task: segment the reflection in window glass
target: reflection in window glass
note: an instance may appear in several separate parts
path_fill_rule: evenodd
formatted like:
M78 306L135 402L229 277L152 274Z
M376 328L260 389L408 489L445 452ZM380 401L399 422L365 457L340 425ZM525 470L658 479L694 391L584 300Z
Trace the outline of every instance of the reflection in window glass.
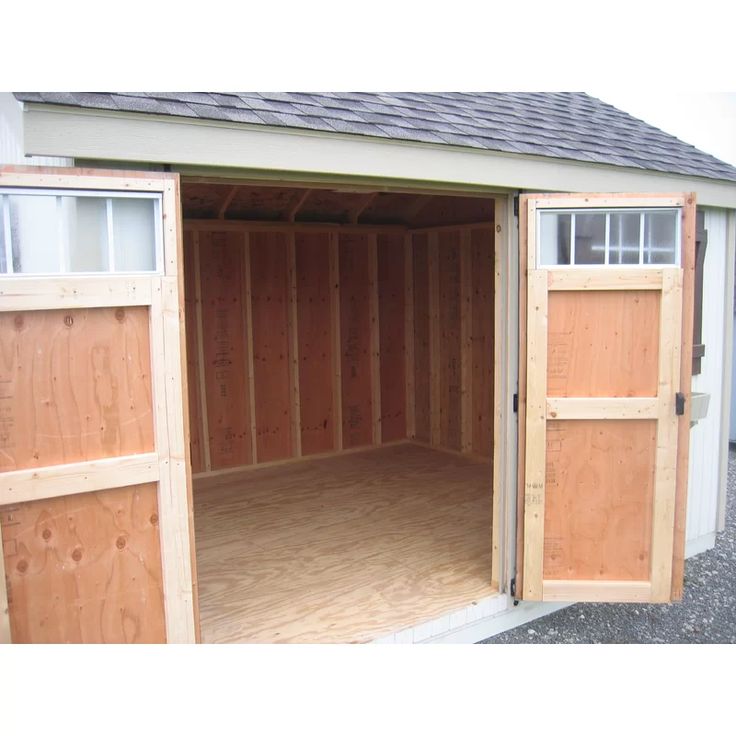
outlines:
M100 195L59 191L21 192L0 189L0 273L38 274L155 271L157 266L157 250L160 238L160 199L141 194L130 197ZM12 262L7 264L8 254L12 252Z
M155 218L154 199L139 199L119 198L112 200L114 257L115 271L153 271L156 267Z
M679 223L680 211L675 208L652 209L635 210L611 209L571 210L565 211L555 210L541 211L539 217L539 248L540 266L570 265L574 266L621 265L675 265L679 263Z
M590 265L603 264L605 260L606 218L605 213L576 213L575 218L575 251L574 260L575 264Z
M640 252L640 226L641 212L611 212L610 217L610 231L609 264L638 264Z
M648 212L645 217L644 230L644 264L674 264L676 260L676 219L671 212Z
M13 272L18 273L57 273L61 271L61 255L59 247L59 230L56 198L42 195L9 195L10 226L13 258Z
M104 198L61 197L65 231L68 239L69 272L98 272L109 270L106 202Z
M571 261L570 237L571 233L571 215L549 212L542 212L540 221L541 265L569 265Z

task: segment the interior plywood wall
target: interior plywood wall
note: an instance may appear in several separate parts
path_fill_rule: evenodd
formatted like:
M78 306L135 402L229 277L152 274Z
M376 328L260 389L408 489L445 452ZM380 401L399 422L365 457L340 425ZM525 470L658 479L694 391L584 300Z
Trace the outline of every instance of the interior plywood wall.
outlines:
M401 227L360 228L277 226L185 221L186 316L192 465L196 474L386 443L409 438L488 457L492 456L493 320L493 226L413 232Z

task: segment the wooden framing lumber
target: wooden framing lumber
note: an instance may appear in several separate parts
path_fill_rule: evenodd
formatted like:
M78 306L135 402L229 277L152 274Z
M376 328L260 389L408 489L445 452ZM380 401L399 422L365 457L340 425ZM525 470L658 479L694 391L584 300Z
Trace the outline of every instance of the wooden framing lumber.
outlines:
M122 277L105 275L93 278L66 276L64 278L0 277L0 298L3 304L2 311L21 311L41 309L64 309L137 306L151 305L152 295L150 279L146 276Z
M295 236L293 231L288 235L287 246L288 311L287 327L289 335L289 377L291 401L291 428L292 452L294 456L299 457L302 453L301 428L300 390L299 379L299 362L297 312L297 288L295 244Z
M592 290L596 291L609 290L638 290L647 289L658 290L662 289L663 269L640 270L610 268L606 267L603 271L576 267L575 269L549 269L548 274L548 285L550 290Z
M515 489L515 485L509 482L507 471L510 464L507 460L509 450L514 444L507 428L507 408L509 404L507 385L508 352L512 344L510 311L508 301L512 280L508 275L511 250L510 232L507 236L507 201L501 198L494 198L494 341L493 349L494 371L493 400L493 490L492 527L490 531L492 556L491 583L500 590L506 583L508 554L512 529L507 510L513 506L508 496L510 490Z
M5 569L4 552L2 542L2 535L0 529L0 645L12 643L11 634L9 608L7 593L6 574Z
M680 600L683 594L689 464L690 426L692 377L692 351L694 300L695 245L696 233L696 198L694 193L688 193L685 198L681 221L682 241L682 287L683 291L682 306L681 362L679 373L679 391L686 397L684 414L680 416L677 437L678 454L677 461L671 596L672 600Z
M369 275L370 341L372 430L373 444L377 445L381 444L382 435L381 412L380 358L380 328L378 295L377 235L372 235L369 240Z
M329 237L329 254L331 321L330 327L332 339L333 353L332 389L334 412L334 446L336 450L343 450L342 377L342 362L341 357L342 353L340 329L340 304L339 249L338 236L337 232L330 232Z
M156 444L159 460L158 501L167 643L190 643L196 640L194 609L192 563L190 548L188 493L182 492L191 482L190 471L186 463L184 435L184 399L182 393L182 352L180 347L179 300L179 276L167 276L153 279L153 302L151 310L152 359Z
M681 329L682 317L682 271L673 269L665 271L661 302L660 338L659 349L659 377L657 439L655 467L655 482L653 506L651 555L652 602L668 602L671 594L675 512L678 418L675 411L675 395L680 384Z
M209 472L212 468L207 399L203 338L204 332L203 327L202 300L200 238L199 233L195 232L193 241L194 247L196 316L197 332L196 340L198 355L198 365L200 412L202 427L202 439L205 470Z
M463 229L460 233L460 351L461 374L460 389L460 443L462 452L471 452L473 448L473 377L472 308L473 301L472 286L472 256L470 238L470 231Z
M439 251L437 234L433 232L428 235L428 264L430 329L429 333L430 383L430 441L432 445L440 446L441 442L441 410L440 355L440 318L439 295Z
M373 234L381 232L406 232L407 228L403 225L386 225L352 224L282 221L263 221L200 219L186 219L184 226L186 230L222 231L227 232L236 231L265 232L274 230L281 231L317 231L328 232L332 231Z
M547 397L546 415L548 419L566 420L583 419L656 419L659 413L659 407L657 398L640 397L624 398L571 398Z
M287 216L287 221L293 224L298 213L312 192L312 189L306 189L297 194L293 203L288 211Z
M527 407L524 499L524 598L532 600L541 600L544 528L546 433L547 318L547 294L546 273L542 271L530 271L528 275L528 303L527 342L530 359L527 364L526 391Z
M349 214L349 222L352 224L357 224L361 214L369 207L378 194L378 192L370 192L363 195L358 202L352 209Z
M651 600L651 583L644 581L629 581L581 580L569 581L545 580L543 584L543 596L545 601L615 602L632 602L645 603Z
M141 484L158 480L160 472L157 453L153 452L59 465L55 465L41 468L31 468L0 473L0 505L12 504L69 495L72 488L74 494L98 491L108 488L122 487Z
M404 238L405 263L404 267L405 281L405 303L404 307L405 323L404 335L405 339L405 375L406 417L407 435L408 439L414 439L416 435L415 393L414 326L414 271L412 237L410 233L405 233Z
M225 197L218 211L218 220L224 220L228 209L237 193L239 188L237 185L233 185Z
M245 337L247 353L246 359L248 392L249 396L250 416L251 456L254 464L258 462L258 452L256 414L254 367L254 351L252 313L251 263L250 256L250 234L246 232L244 236L243 256L245 297L243 301L244 312Z

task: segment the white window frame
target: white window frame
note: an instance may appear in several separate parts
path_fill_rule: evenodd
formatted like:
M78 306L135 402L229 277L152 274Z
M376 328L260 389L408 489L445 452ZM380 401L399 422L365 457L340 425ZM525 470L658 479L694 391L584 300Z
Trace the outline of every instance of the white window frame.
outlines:
M158 192L68 189L34 188L0 187L0 205L3 211L4 243L6 270L0 273L0 277L12 277L17 278L28 277L72 275L76 277L88 277L106 275L112 277L126 277L145 274L163 274L163 235L162 194ZM68 267L69 261L69 244L64 236L59 214L57 247L59 255L60 270L51 272L16 273L14 270L10 216L10 205L9 196L22 196L25 195L57 197L58 214L62 197L92 197L106 199L108 260L108 269L101 271L70 271ZM154 200L154 223L155 269L151 271L115 271L112 200L124 198Z
M582 208L578 207L568 208L553 207L553 208L539 207L536 213L536 229L537 235L536 250L537 262L540 268L549 269L569 269L573 268L598 269L611 267L622 268L649 268L680 267L681 259L681 208L673 206L665 207L630 207ZM645 222L645 213L665 213L670 212L676 214L675 223L675 263L644 263L645 254L654 252L651 247L647 250L644 242ZM575 215L580 214L596 214L606 214L605 224L604 263L595 264L575 264ZM570 264L547 264L542 262L541 218L543 214L571 215L570 234ZM611 263L610 214L628 213L639 215L639 263Z

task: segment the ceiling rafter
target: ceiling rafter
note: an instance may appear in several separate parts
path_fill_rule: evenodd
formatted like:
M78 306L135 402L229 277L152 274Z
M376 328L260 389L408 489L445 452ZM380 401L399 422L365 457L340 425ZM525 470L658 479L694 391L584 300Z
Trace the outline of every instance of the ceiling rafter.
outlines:
M239 189L238 185L233 185L226 196L221 205L218 212L218 219L224 219L227 211L231 204Z
M313 190L311 189L308 189L298 192L296 198L293 202L288 212L287 218L289 222L294 222L297 215L300 210Z
M358 220L361 214L367 209L377 196L379 192L368 192L360 197L359 201L356 204L349 212L349 222L352 224L358 224Z

